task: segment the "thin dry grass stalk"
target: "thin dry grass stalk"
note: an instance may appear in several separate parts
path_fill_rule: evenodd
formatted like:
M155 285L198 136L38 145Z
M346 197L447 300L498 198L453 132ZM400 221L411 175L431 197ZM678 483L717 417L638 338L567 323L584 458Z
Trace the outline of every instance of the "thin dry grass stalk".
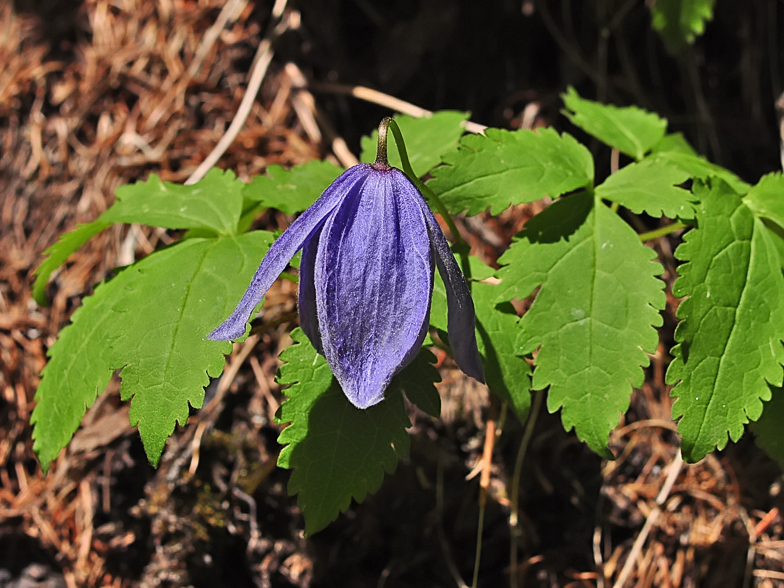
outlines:
M596 559L604 578L616 588L636 586L666 586L675 588L711 585L722 577L731 582L742 582L744 577L771 578L780 570L784 561L773 563L760 555L767 552L755 534L755 526L765 529L780 517L776 509L770 513L747 513L739 495L739 486L729 463L710 454L698 464L683 464L679 459L679 450L673 437L674 425L670 422L653 419L634 423L613 433L610 442L619 457L604 468L602 493L610 505L606 523L633 531L628 539L617 545L612 545L607 537L601 538L606 529L597 528ZM747 547L758 555L749 559L748 569L744 570L744 557Z

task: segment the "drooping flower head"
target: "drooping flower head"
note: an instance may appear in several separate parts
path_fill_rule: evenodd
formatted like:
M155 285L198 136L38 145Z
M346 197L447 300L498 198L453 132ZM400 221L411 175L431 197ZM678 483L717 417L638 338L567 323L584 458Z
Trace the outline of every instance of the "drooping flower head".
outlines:
M391 379L416 356L427 333L434 274L437 265L447 290L449 339L459 368L481 382L485 381L476 342L473 303L463 275L438 224L419 191L403 172L387 165L385 153L373 164L359 164L342 173L324 192L271 246L234 312L207 337L213 340L233 340L242 336L252 312L297 251L302 250L299 280L300 325L316 349L325 357L348 399L361 410L380 402Z

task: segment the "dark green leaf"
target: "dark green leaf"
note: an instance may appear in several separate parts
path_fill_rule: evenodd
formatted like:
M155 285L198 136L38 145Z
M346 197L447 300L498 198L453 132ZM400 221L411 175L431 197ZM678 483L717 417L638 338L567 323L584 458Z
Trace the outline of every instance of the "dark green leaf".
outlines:
M100 220L112 222L137 223L173 229L205 229L221 235L235 235L242 208L242 184L232 172L213 168L201 181L188 186L161 181L157 175L151 174L147 181L122 186L116 190L118 201L101 216Z
M784 268L784 229L782 229L768 220L763 220L763 224L767 227L772 244L778 253L779 259L783 270Z
M690 191L677 187L691 178L689 174L676 167L657 160L646 159L640 162L627 165L607 178L605 182L596 188L596 196L621 204L636 214L644 212L653 217L663 217L689 219L694 218L693 197Z
M80 225L75 229L62 235L56 243L44 251L43 255L47 256L35 271L35 280L33 288L33 297L39 305L44 306L48 304L45 292L46 286L52 273L65 263L69 256L94 236L111 226L112 222L105 222L99 218L94 222Z
M243 188L244 198L261 203L265 207L278 209L286 214L294 214L306 210L338 176L342 173L342 169L328 161L318 161L314 160L287 170L278 165L273 165L268 168L266 174L254 177L252 181Z
M653 28L658 31L662 38L668 51L672 54L676 54L687 44L692 44L697 36L703 34L705 22L712 19L713 7L715 0L656 0L651 7Z
M34 450L45 473L61 449L70 441L86 410L106 387L116 367L105 356L106 337L117 327L117 316L112 311L112 306L131 276L125 271L109 282L97 286L93 295L85 298L81 307L72 314L70 325L62 329L56 342L48 351L49 360L42 373L42 378L35 396L37 404L32 414Z
M235 234L242 206L241 188L243 184L235 179L234 173L213 169L198 183L186 186L161 181L157 175L152 174L147 181L124 186L117 189L117 201L94 222L79 226L74 230L61 236L60 240L43 253L48 256L35 272L36 278L33 289L33 295L37 303L46 306L45 288L51 274L63 264L70 255L95 235L115 223L137 223L174 229L191 229L199 233L193 232L188 237Z
M516 339L519 333L519 318L510 302L496 302L498 286L488 283L477 282L472 285L472 296L476 304L478 341L485 371L485 375L489 389L512 407L521 422L525 422L530 408L531 396L531 370L529 364L517 351Z
M762 400L769 400L771 396L769 385L782 386L784 353L784 282L776 249L768 230L731 188L721 181L715 181L711 187L697 182L694 192L701 202L697 206L697 228L687 232L675 256L685 262L679 268L680 276L673 286L673 295L684 298L676 314L681 320L674 334L677 344L672 351L674 358L667 371L667 382L676 385L671 394L677 399L672 408L673 418L678 419L684 458L692 462L699 460L716 447L723 448L730 438L735 441L742 435L745 423L759 418L763 408Z
M280 407L278 423L292 423L280 433L279 441L284 447L278 458L278 466L294 469L288 487L290 494L299 494L298 503L304 514L306 533L311 534L323 528L349 507L352 499L361 503L368 493L374 492L380 487L385 472L392 473L396 468L398 457L408 456L410 441L406 429L410 424L399 390L389 390L383 402L362 411L350 404L332 375L324 357L318 354L300 329L296 329L291 336L297 343L281 353L282 364L278 380L281 385L292 385L283 392L289 397Z
M654 353L659 340L655 327L663 323L659 312L665 305L663 282L655 277L661 273L661 265L652 261L654 252L642 244L632 229L598 200L584 192L558 201L530 220L511 248L498 261L506 266L496 273L502 281L497 294L499 300L525 299L540 287L533 304L521 321L517 352L524 354L537 352L532 389L542 390L549 386L548 407L551 412L561 409L565 429L575 428L577 435L599 454L611 459L607 444L610 431L617 426L620 415L628 409L631 386L641 386L644 374L640 367L649 364L648 353Z
M49 352L50 359L36 394L37 405L33 413L35 448L44 469L73 435L86 409L105 387L114 370L121 369L123 400L133 398L130 415L131 424L138 426L149 460L157 463L167 437L173 432L175 423L186 424L189 405L200 408L209 378L219 376L224 366L224 355L232 349L228 343L207 340L206 335L229 314L236 304L272 240L270 233L258 231L234 238L191 239L152 254L121 272L116 278L97 288L95 294L87 298Z
M759 183L750 189L748 193L744 198L744 203L758 216L774 222L780 228L784 231L784 176L779 172L775 172L767 175L760 179Z
M656 142L651 151L652 154L667 152L674 152L697 157L697 153L680 132L665 135L657 144Z
M667 121L654 114L635 107L617 107L583 99L570 87L568 92L562 95L567 110L563 112L574 124L606 144L635 159L639 160L664 137Z
M423 347L419 353L405 369L392 380L386 394L392 394L398 390L406 395L409 401L431 417L439 418L441 409L441 399L439 393L434 384L441 381L440 374L434 365L436 358L429 350Z
M456 214L466 210L468 215L474 215L490 207L492 214L497 214L511 205L534 201L547 196L555 198L565 193L591 185L593 178L593 161L587 149L568 134L560 135L551 128L535 130L508 131L499 129L487 129L486 135L468 135L463 137L459 150L444 157L445 165L432 170L433 179L427 184L443 201L451 213Z
M750 428L756 436L756 443L767 452L769 456L778 462L780 467L784 469L784 389L775 387L772 391L772 397L770 401L765 403L762 415L759 420L751 424Z
M647 159L669 166L673 166L687 173L693 178L705 180L709 177L714 176L720 178L726 182L737 192L741 194L745 193L749 190L750 186L741 180L734 174L724 168L709 162L700 156L690 155L681 151L666 151L652 154Z
M471 282L471 290L474 301L477 321L477 341L489 389L503 401L509 404L522 422L526 418L530 405L530 367L523 357L515 351L519 319L508 302L497 303L497 287L489 283ZM431 325L443 332L447 331L447 311L446 292L440 276L436 276L431 311ZM476 258L469 257L472 276L479 279L491 277L493 270Z

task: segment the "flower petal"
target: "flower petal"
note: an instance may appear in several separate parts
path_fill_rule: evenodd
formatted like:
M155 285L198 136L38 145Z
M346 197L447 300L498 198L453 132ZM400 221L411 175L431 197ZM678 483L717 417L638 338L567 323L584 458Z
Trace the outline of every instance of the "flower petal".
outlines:
M429 232L430 238L435 254L435 260L446 289L448 312L448 335L457 365L464 373L483 383L485 382L483 369L477 345L475 326L475 312L472 297L462 272L437 221L425 202L421 198L421 204Z
M294 255L311 237L324 221L346 197L355 192L361 190L362 184L367 176L366 166L360 165L349 169L336 179L324 192L315 203L298 217L271 246L252 279L250 284L235 310L226 320L206 337L212 340L233 340L242 337L245 332L246 325L254 309L280 274L286 267Z
M316 290L314 282L316 256L322 229L320 226L304 244L299 270L299 292L298 305L300 326L318 352L323 354L323 348L318 321L316 298Z
M372 170L361 190L345 200L324 225L317 252L314 277L319 322L325 357L348 398L356 407L364 409L381 401L391 378L413 359L424 339L428 324L434 267L424 216L417 202L421 196L400 170Z

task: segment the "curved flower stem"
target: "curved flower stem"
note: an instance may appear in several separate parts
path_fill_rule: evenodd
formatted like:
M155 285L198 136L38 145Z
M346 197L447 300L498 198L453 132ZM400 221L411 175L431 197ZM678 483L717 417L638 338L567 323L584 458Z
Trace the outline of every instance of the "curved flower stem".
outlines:
M373 167L380 170L389 170L387 140L388 142L388 130L389 126L388 121L392 120L391 118L387 117L380 123L378 131L377 154Z
M433 191L422 182L418 178L411 167L403 137L398 125L395 120L390 117L384 117L379 126L379 144L375 166L384 165L388 166L387 157L387 133L390 128L395 138L404 172L429 202L433 204L437 211L444 219L456 243L460 245L466 245L448 211L443 203ZM383 150L383 159L381 160Z

